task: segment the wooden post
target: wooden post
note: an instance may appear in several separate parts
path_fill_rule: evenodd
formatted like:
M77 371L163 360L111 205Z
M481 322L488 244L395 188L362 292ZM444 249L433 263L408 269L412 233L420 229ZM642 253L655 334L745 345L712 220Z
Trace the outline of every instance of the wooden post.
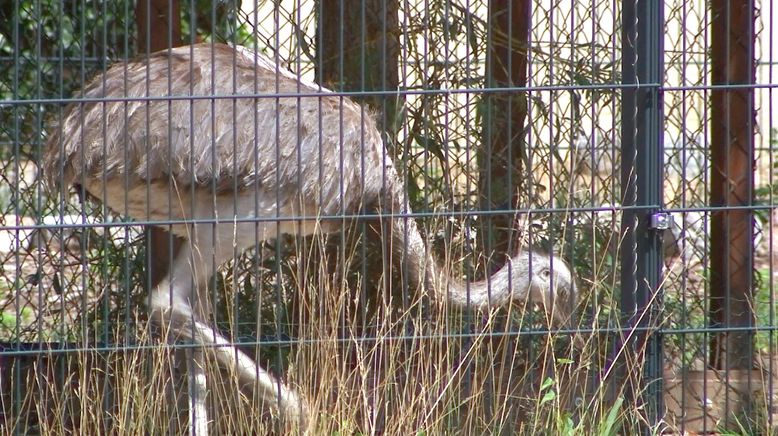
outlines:
M754 185L754 135L755 117L753 89L744 87L729 89L715 88L711 93L711 184L710 205L716 207L743 207L752 205ZM747 209L717 211L712 214L710 254L711 264L710 317L713 327L746 327L754 325L753 302L753 212ZM713 0L711 4L712 31L711 72L713 85L746 85L755 83L754 45L755 41L755 15L753 2L738 0ZM710 367L717 369L751 369L753 364L754 334L748 331L734 331L714 335L711 342Z
M136 49L138 55L148 55L155 52L182 45L179 0L137 0L135 13L137 30ZM156 226L145 226L146 257L145 261L148 292L158 285L169 273L171 262L183 246L184 241L176 237L164 228ZM172 433L184 434L190 406L186 392L186 364L188 357L184 349L172 349L173 367L171 371L171 385L167 386L166 398L170 399L177 398L177 405L169 417L168 427Z
M396 95L370 95L369 92L396 91L399 87L399 59L400 53L399 0L320 0L317 9L317 25L316 82L338 91L361 92L368 93L352 98L365 106L364 116L369 117L374 111L379 131L383 134L386 146L392 147L398 129L398 109L402 104ZM363 235L361 249L353 269L360 268L362 277L371 278L361 283L359 306L354 308L351 322L357 329L353 334L370 336L378 334L369 319L387 315L381 314L390 298L392 289L398 290L404 286L392 286L388 263L391 258L389 245L380 243L373 234L373 230L382 234L380 240L390 241L390 229L383 226L380 220L359 220L356 228ZM347 263L346 247L351 246L355 232L348 235L344 233L327 237L327 269L341 281L345 276ZM381 380L380 374L390 365L387 359L391 353L376 352L370 364L373 380ZM374 417L363 416L363 420L371 419L380 433L384 427L387 415L391 416L382 403L375 403ZM356 356L349 343L343 354ZM384 250L384 256L369 256L368 254ZM407 301L404 294L399 301Z
M182 45L181 36L180 9L179 0L138 0L136 7L137 43L136 50L139 55L148 54L161 50Z
M525 92L486 93L482 145L478 154L480 205L481 210L513 209L519 205L523 174L525 120L527 115L527 96ZM527 57L530 22L531 2L527 0L507 1L494 0L489 2L489 30L486 75L486 84L488 88L523 87L527 85ZM483 247L479 247L491 264L486 273L491 273L500 268L515 249L514 242L516 237L514 225L515 218L511 212L483 217Z

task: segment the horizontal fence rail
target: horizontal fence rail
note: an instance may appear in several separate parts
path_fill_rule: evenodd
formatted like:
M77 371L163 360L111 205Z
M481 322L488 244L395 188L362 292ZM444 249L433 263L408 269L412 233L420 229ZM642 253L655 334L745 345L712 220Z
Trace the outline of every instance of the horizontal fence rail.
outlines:
M240 434L244 433L529 434L774 434L776 427L776 249L775 152L778 141L773 3L681 0L610 2L333 0L242 2L140 0L124 4L14 0L0 7L0 354L0 433L11 434L105 433L120 428L135 433Z

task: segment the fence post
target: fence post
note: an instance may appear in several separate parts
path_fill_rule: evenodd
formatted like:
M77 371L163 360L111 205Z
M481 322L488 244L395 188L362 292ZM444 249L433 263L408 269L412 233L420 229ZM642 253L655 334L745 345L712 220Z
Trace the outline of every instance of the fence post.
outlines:
M623 202L621 260L621 302L623 330L620 343L625 349L619 362L618 383L623 385L627 402L643 403L649 424L656 424L662 417L662 340L655 327L660 300L659 282L661 271L661 226L654 222L662 205L663 149L663 108L662 101L664 17L663 2L650 0L624 1L622 12L622 80L625 87L622 94L622 150L621 177ZM642 364L642 374L633 366Z

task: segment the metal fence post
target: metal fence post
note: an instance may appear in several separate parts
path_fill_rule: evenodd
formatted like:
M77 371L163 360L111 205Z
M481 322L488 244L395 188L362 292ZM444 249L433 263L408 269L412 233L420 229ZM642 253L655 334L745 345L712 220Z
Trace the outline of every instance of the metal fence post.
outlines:
M624 85L622 119L622 156L621 175L623 206L621 261L621 300L624 330L622 336L626 353L637 358L626 357L628 362L643 363L642 374L633 379L636 370L623 364L619 382L625 383L627 401L644 402L649 423L656 423L662 418L662 340L654 325L660 302L661 244L661 220L663 161L663 111L661 87L663 76L663 48L664 26L663 1L636 0L623 3L622 18L622 80Z

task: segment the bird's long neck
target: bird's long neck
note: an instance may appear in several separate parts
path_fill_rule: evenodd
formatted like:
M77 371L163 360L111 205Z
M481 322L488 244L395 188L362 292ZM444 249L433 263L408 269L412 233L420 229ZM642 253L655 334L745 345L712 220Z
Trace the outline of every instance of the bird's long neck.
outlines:
M447 294L439 296L460 307L477 308L505 306L513 296L511 290L522 290L527 289L529 282L523 277L516 279L512 278L510 272L512 266L510 261L498 271L484 280L467 283L452 278L435 266L437 277L443 276L439 281L442 285L444 280L448 280L448 289L444 286L433 292ZM522 281L524 283L513 283L512 280Z
M467 283L448 274L446 268L441 267L426 246L413 218L394 218L392 228L392 247L394 252L402 261L401 265L410 273L411 279L424 286L437 301L446 301L458 307L476 309L505 305L512 297L522 297L512 292L526 293L529 287L529 274L511 274L511 268L519 268L524 256L515 258L498 271L485 280ZM405 212L410 210L407 206Z

